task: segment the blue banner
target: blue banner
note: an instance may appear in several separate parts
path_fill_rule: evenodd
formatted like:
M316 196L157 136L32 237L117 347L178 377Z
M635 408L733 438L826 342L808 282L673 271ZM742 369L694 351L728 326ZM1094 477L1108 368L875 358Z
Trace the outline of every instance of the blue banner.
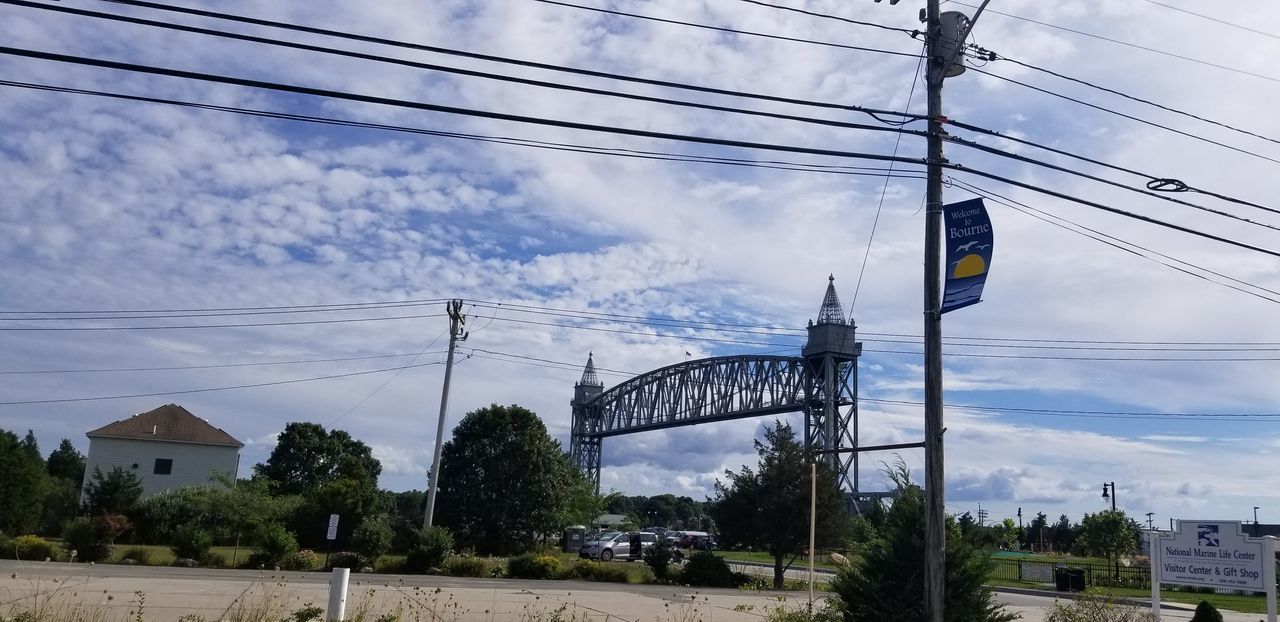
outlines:
M940 311L944 313L980 302L993 251L993 235L991 223L982 200L978 198L944 206L944 243L946 247L946 258L943 297Z

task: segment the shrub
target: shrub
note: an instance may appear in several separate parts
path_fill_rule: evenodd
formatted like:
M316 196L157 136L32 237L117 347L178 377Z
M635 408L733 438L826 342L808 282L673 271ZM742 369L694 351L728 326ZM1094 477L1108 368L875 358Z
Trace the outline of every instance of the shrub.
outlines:
M404 566L405 572L422 573L432 569L439 569L453 548L453 537L446 528L434 527L418 529L414 545L408 552Z
M262 528L257 535L257 546L261 555L259 559L259 565L268 568L282 565L285 558L298 550L297 541L293 534L280 525L272 524Z
M1153 614L1136 606L1115 601L1109 596L1090 596L1081 594L1068 603L1056 602L1046 618L1046 622L1150 622L1155 620Z
M659 538L657 544L648 548L643 551L643 560L653 572L655 577L660 581L667 581L673 554L671 547L664 538Z
M121 557L121 560L131 560L140 565L151 565L151 550L140 547L133 547L126 550Z
M351 542L351 548L372 566L384 555L390 550L394 534L385 516L371 516L364 519L353 532Z
M203 562L213 545L213 538L208 532L195 525L188 524L180 527L175 531L174 538L171 549L176 558L187 558Z
M62 534L63 546L69 553L75 550L75 559L84 562L97 562L102 561L110 557L112 547L101 535L97 527L92 520L86 517L79 517L67 522Z
M42 561L46 559L52 559L54 552L53 546L42 538L34 535L24 535L15 539L13 544L17 559L33 561Z
M314 569L320 564L320 558L314 551L307 549L301 549L288 554L280 561L279 565L283 570L300 571L309 571ZM353 565L341 565L335 561L332 562L333 567L356 568L359 564L358 557ZM349 553L339 553L333 556L335 560L340 556L357 557L353 554Z
M226 557L220 553L210 552L201 560L202 565L209 568L225 568L228 564Z
M737 587L737 583L733 573L726 562L721 558L708 551L699 551L690 556L679 575L679 579L681 583L692 586L713 587Z
M105 513L98 516L93 519L94 526L97 531L99 538L109 544L114 544L115 539L122 534L132 528L132 525L126 516L121 514Z
M0 559L8 558L12 558L15 548L13 539L1 532L0 533Z
M507 575L512 578L535 579L555 579L562 571L562 565L558 557L550 555L542 555L530 553L508 559Z
M560 573L560 578L578 580L599 582L628 583L630 578L626 567L616 564L603 564L588 560L579 560L566 568Z
M1190 622L1223 622L1223 617L1213 605L1207 601L1203 600L1197 606Z
M352 552L338 552L329 556L329 566L333 568L346 568L356 570L365 565L365 561L359 554Z
M480 578L492 576L492 564L488 559L467 555L451 556L444 561L441 570L443 575L457 577L469 577Z

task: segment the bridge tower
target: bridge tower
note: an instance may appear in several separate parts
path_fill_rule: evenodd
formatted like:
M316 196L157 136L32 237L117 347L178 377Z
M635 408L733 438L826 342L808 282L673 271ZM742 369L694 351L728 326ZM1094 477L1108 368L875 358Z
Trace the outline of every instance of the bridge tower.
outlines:
M580 381L574 385L574 396L570 403L572 410L572 429L570 441L570 455L572 464L591 479L596 491L598 492L601 463L601 437L588 435L588 425L585 405L600 395L605 389L596 372L592 353L590 353Z
M856 341L856 326L851 318L846 320L831 274L817 320L808 323L808 339L801 352L808 368L806 388L804 440L807 448L823 450L858 447L857 384L857 364L863 345ZM857 451L845 454L831 453L823 455L822 460L836 474L838 486L846 492L858 494L859 466Z

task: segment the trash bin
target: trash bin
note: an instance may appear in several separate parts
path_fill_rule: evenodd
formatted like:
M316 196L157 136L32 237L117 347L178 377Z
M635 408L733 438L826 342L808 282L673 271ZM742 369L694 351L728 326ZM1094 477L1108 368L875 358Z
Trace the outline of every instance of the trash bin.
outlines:
M584 544L586 531L585 527L579 526L574 526L566 529L564 533L564 544L563 551L569 553L578 553Z
M1067 570L1069 591L1074 592L1083 592L1086 588L1086 573L1084 569L1080 568L1069 568Z
M1054 567L1054 582L1056 591L1065 592L1070 590L1070 581L1067 568L1061 564Z

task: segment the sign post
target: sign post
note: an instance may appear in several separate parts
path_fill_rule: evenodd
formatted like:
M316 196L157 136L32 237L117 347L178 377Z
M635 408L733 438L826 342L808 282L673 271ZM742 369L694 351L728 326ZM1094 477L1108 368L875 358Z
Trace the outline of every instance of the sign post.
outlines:
M1258 591L1266 594L1268 615L1267 622L1277 622L1275 560L1276 538L1254 538L1246 536L1239 521L1207 521L1185 520L1178 522L1178 530L1166 535L1151 534L1152 594L1152 611L1158 621L1160 613L1160 585L1164 583Z
M332 550L333 543L336 538L339 521L339 515L335 513L330 515L328 525L326 536L327 543L326 552L325 565L326 569L330 568L329 563L330 557Z

